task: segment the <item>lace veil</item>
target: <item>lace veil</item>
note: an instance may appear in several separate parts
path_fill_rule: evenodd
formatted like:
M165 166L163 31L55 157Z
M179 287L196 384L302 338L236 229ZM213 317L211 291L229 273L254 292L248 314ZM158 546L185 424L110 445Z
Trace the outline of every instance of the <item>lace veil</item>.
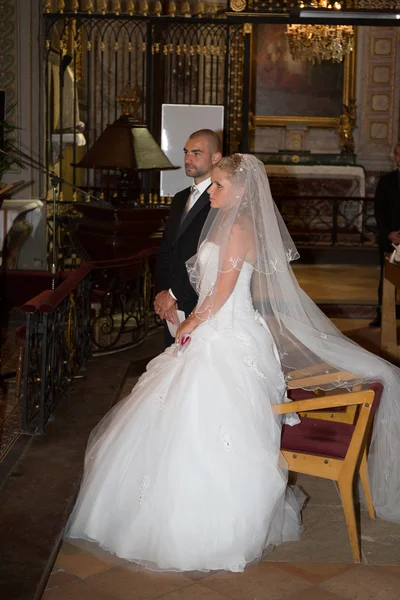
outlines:
M251 300L261 320L265 322L272 334L279 354L284 375L288 382L296 375L312 376L316 375L325 376L325 383L317 385L325 390L350 387L343 372L348 372L357 377L351 381L351 386L381 380L384 388L379 409L375 419L368 461L373 499L378 516L388 520L400 522L400 370L365 350L344 336L301 289L293 273L290 262L300 256L273 201L264 165L252 155L234 155L235 170L232 174L232 188L222 209L211 210L199 241L199 250L208 242L217 248L217 261L213 253L199 252L187 263L190 280L199 297L195 314L202 320L211 320L221 307L229 303L229 319L241 318L232 293L244 265L249 262L253 266L250 286ZM301 387L312 390L317 386L305 382Z

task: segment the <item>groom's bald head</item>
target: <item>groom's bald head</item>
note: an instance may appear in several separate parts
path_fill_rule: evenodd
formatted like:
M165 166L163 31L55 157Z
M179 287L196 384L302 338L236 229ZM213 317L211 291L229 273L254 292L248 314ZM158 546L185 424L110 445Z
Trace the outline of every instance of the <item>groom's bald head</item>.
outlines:
M210 129L203 129L196 131L190 135L189 140L197 140L201 138L205 140L211 153L211 154L218 153L222 153L222 146L220 138L218 134L214 131Z

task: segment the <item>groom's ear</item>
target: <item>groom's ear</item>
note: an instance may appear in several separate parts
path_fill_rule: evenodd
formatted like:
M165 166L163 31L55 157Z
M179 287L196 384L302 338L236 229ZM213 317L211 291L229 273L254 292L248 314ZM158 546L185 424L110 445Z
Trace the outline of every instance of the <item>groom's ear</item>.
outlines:
M221 160L222 156L221 152L217 152L212 155L212 165L214 166Z

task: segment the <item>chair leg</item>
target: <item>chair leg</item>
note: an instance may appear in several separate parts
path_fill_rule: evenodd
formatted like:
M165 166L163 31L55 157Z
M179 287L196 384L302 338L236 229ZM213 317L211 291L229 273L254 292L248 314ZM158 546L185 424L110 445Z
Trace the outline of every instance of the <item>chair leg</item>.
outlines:
M355 512L353 492L353 486L352 484L353 478L339 479L338 483L346 522L354 559L356 563L361 563L360 554L360 548Z
M375 509L374 508L371 494L370 490L369 477L368 473L367 462L366 449L364 449L360 466L359 472L363 490L367 506L369 516L372 520L376 519Z

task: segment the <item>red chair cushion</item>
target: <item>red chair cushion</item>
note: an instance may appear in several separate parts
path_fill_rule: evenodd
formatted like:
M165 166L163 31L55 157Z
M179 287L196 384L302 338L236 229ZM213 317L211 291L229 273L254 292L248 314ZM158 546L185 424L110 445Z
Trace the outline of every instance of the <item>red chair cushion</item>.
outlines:
M293 452L312 454L333 458L344 459L354 431L355 426L350 424L333 421L328 421L317 419L308 418L302 419L300 424L293 426L284 425L282 429L281 450ZM374 415L379 406L380 401L383 390L383 385L379 382L372 382L367 389L373 389L375 393L374 405L371 414ZM293 400L302 400L315 398L316 393L300 389L290 390L289 396ZM328 409L333 412L336 409Z
M299 453L313 454L333 458L344 459L354 431L354 426L349 424L310 418L303 418L300 424L293 426L284 425L282 429L281 450Z

